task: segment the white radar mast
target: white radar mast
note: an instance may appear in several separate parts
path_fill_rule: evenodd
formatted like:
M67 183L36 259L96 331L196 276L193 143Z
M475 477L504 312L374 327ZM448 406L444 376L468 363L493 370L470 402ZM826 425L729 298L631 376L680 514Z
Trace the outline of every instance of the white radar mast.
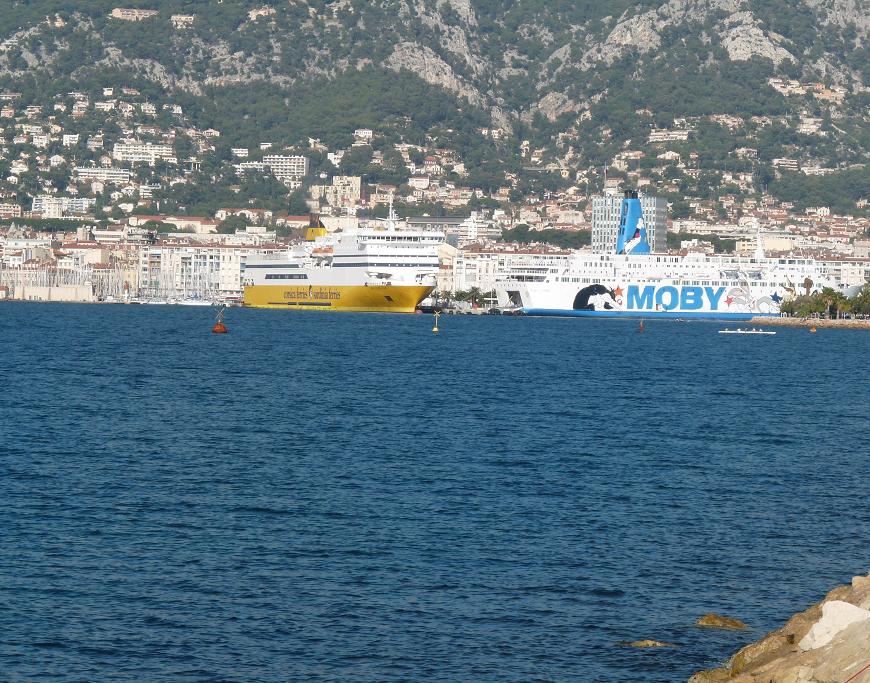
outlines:
M393 203L393 194L392 190L389 194L389 207L387 223L387 227L389 231L396 231L397 215L394 210Z

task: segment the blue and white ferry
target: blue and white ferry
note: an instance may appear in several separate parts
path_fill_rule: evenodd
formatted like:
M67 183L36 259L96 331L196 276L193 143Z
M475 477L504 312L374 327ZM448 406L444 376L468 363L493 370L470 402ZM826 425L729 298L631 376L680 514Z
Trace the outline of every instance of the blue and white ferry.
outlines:
M496 284L498 306L532 315L748 320L757 316L779 316L781 303L790 297L818 291L825 287L843 289L822 262L806 258L765 258L760 239L754 257L693 254L684 256L651 253L637 192L628 192L622 201L615 253L602 254L578 251L569 256L566 267L548 269L545 273L512 273Z

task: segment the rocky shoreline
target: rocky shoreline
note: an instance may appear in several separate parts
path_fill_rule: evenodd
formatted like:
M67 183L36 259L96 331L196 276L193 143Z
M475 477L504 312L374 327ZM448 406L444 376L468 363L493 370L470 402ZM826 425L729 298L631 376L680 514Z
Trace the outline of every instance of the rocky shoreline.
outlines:
M793 616L784 626L735 653L723 667L696 673L689 679L689 683L863 683L870 683L870 575L854 577L850 585L839 586L827 594L825 598L808 609Z
M753 317L750 321L752 325L773 326L806 328L829 329L865 329L870 330L870 319L827 319L784 317L772 317L759 316Z

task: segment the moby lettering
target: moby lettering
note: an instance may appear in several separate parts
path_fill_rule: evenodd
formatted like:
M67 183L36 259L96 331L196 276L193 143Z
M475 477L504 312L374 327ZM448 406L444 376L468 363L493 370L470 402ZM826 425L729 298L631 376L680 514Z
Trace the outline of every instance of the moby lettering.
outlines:
M725 291L724 287L678 286L668 285L658 287L651 285L640 286L636 285L628 285L626 289L625 304L625 309L638 311L651 310L658 310L669 311L677 309L687 311L699 311L707 308L712 311L717 311Z

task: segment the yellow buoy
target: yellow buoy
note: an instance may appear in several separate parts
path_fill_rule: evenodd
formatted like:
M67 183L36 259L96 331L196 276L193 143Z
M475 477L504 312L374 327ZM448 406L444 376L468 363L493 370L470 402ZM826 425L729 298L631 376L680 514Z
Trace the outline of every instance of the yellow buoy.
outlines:
M438 322L440 314L440 312L436 310L434 314L435 322L434 326L432 330L433 334L437 334L439 333Z

